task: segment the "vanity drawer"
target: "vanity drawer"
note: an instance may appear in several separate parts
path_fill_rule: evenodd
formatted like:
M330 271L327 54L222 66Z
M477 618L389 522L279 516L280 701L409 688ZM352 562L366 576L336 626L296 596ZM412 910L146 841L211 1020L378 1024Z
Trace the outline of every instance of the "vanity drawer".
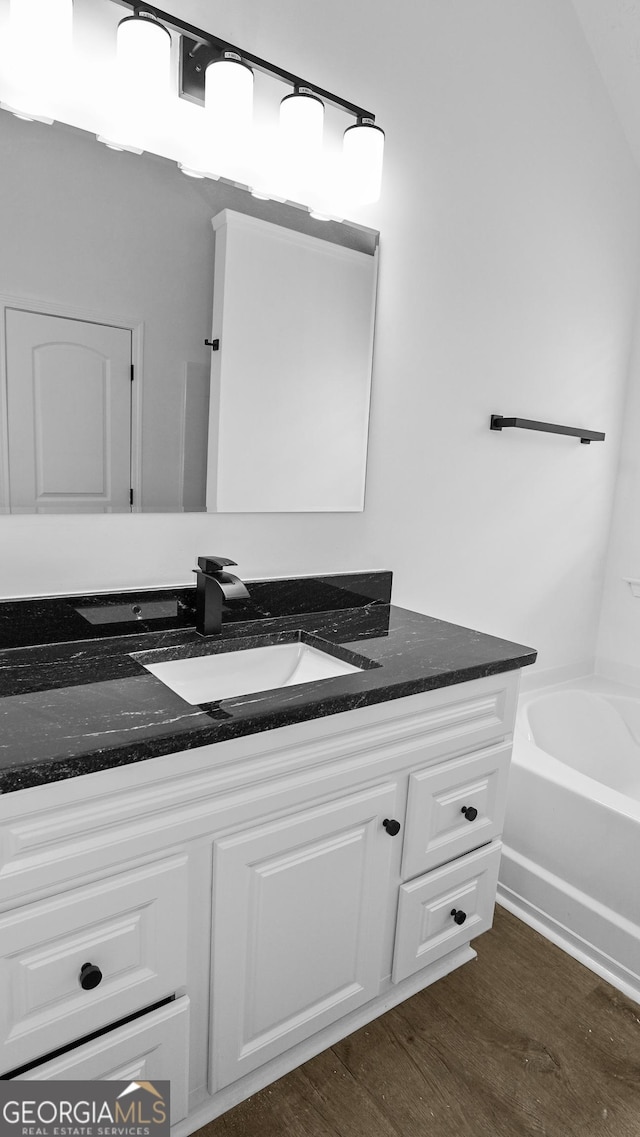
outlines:
M189 1000L186 996L116 1029L61 1056L34 1068L23 1074L16 1080L69 1080L170 1081L171 1125L187 1116L188 1106Z
M10 1070L69 1043L174 993L186 980L186 935L187 857L176 855L15 910L0 919L0 1070ZM83 981L98 984L85 990L81 985L81 971L88 962L96 969Z
M402 878L407 880L489 842L501 834L505 810L511 743L507 742L412 774L409 780L409 790L402 863Z
M490 928L492 924L502 842L497 841L492 844L460 858L452 864L444 866L400 887L400 893L392 976L393 982L399 982ZM466 918L459 924L452 914L454 910Z

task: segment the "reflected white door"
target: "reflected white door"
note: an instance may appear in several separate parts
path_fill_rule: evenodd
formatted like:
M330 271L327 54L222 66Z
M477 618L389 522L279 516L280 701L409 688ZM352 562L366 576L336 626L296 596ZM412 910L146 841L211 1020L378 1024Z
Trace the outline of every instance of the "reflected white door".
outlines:
M16 309L6 309L7 400L11 513L130 512L131 475L131 332L126 329Z

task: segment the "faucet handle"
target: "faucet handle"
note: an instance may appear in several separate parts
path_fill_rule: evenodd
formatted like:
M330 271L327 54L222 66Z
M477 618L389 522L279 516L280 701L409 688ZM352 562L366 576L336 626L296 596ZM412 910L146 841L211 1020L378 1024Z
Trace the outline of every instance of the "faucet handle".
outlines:
M211 574L220 572L226 567L238 563L225 557L211 556L198 557L198 566L204 573Z

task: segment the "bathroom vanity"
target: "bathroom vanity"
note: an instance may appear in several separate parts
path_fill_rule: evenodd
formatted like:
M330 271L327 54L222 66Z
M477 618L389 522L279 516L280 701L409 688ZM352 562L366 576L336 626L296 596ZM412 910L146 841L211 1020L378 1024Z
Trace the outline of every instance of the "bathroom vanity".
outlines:
M0 719L0 1071L4 1077L170 1079L173 1132L185 1135L412 994L475 957L470 942L492 924L519 669L535 661L535 651L390 605L390 573L250 583L251 600L226 612L221 637L202 639L193 632L193 589L0 604ZM308 645L352 667L330 678L199 704L186 702L145 665L287 643Z

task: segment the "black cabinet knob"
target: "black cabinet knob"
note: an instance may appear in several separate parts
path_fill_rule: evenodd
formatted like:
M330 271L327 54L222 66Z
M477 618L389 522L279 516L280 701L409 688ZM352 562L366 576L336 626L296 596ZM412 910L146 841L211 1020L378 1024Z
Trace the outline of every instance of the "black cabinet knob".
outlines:
M454 920L457 925L462 925L465 921L467 917L466 913L462 910L457 910L453 908L450 913Z
M382 824L389 836L393 836L397 835L401 828L400 824L397 820L391 819L384 819Z
M79 978L80 985L85 990L91 990L99 985L103 977L103 973L99 967L90 963L84 963L81 968Z
M471 806L463 806L461 811L465 816L468 821L474 821L478 814L478 811L475 807Z

